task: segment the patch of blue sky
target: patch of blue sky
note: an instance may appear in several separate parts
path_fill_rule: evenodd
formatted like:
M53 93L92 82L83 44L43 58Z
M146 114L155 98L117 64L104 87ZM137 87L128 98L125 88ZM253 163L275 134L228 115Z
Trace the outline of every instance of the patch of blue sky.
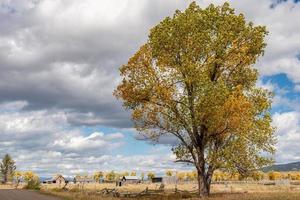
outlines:
M278 5L282 3L284 3L290 1L292 1L290 0L273 0L270 6L270 8L274 9L272 8L274 8ZM295 3L296 3L300 2L300 0L292 0L294 2Z
M286 74L283 73L271 76L266 76L262 77L262 80L263 84L270 84L274 86L274 91L275 98L283 100L281 103L272 106L272 113L277 112L284 112L293 111L294 109L292 105L296 102L300 102L300 93L293 88L295 88L295 84L288 78Z
M113 150L113 152L109 152L113 155L117 155L120 154L125 156L136 155L146 155L150 152L152 151L153 145L145 141L135 139L134 136L135 133L131 130L127 129L120 129L107 127L99 126L95 126L91 127L83 126L84 127L80 128L86 135L88 135L94 132L102 132L105 134L109 134L116 133L118 132L123 134L125 138L122 138L122 142L124 142L124 144L120 146L120 147Z
M7 3L0 3L0 10L6 11L7 12L13 14L17 12L16 8L15 8Z
M154 145L146 141L141 140L137 140L134 136L135 133L129 129L123 129L113 128L101 126L83 126L79 129L87 136L94 132L102 132L105 134L110 134L120 132L125 136L121 140L124 144L110 152L111 155L118 155L118 154L126 156L137 155L147 155L153 152L157 149L163 153L163 152L167 153L170 152L170 147L166 148L168 146L159 144ZM269 76L265 76L261 78L263 84L269 84L274 85L274 90L275 96L278 96L280 98L284 98L291 101L300 101L300 93L294 90L295 84L288 78L286 74L282 73L277 75ZM293 108L284 104L278 104L273 106L271 112L274 113L278 112L280 113L284 112L293 111Z

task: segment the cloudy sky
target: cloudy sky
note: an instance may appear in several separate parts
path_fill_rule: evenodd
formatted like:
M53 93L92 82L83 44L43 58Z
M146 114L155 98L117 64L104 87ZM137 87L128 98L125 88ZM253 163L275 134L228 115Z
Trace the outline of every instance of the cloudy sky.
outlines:
M129 113L123 110L120 103L111 94L120 79L118 69L147 39L149 29L165 17L173 14L176 9L184 10L191 1L185 0L87 0L83 1L71 0L0 0L0 157L9 152L16 161L19 170L32 170L43 176L50 176L55 173L70 175L101 170L154 171L162 173L165 169L184 169L186 166L173 163L173 157L167 144L154 145L135 139L136 135L129 117ZM277 163L300 161L300 3L296 0L244 0L230 2L236 11L244 13L247 19L257 24L266 25L270 33L267 39L268 46L264 57L260 59L256 66L261 74L258 84L275 92L274 102L272 111L274 123L277 128L278 140L276 158ZM223 4L222 0L206 1L208 0L197 1L203 8L210 3Z

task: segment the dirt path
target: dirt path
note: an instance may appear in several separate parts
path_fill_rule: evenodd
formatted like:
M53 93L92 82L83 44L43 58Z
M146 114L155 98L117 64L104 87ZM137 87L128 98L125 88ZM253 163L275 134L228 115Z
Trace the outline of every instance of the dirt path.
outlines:
M1 190L0 188L0 200L60 200L60 199L53 197L45 195L39 194L38 192L32 191L23 190L5 189Z

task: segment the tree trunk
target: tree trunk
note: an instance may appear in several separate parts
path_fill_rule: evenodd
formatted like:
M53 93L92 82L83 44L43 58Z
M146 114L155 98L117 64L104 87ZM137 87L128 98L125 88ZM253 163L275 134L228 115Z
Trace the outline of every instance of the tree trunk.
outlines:
M7 183L8 179L8 174L6 172L4 175L4 183Z
M198 186L199 196L201 197L205 197L209 196L210 190L210 183L206 178L205 174L203 173L199 170L197 170L198 176L197 181L198 179Z

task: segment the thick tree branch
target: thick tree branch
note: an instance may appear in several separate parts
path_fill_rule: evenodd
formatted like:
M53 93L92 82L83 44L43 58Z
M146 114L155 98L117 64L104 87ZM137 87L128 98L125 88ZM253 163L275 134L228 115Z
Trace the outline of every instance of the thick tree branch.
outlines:
M189 163L195 165L195 162L190 160L185 160L179 159L181 160L177 160L174 162L182 162Z

